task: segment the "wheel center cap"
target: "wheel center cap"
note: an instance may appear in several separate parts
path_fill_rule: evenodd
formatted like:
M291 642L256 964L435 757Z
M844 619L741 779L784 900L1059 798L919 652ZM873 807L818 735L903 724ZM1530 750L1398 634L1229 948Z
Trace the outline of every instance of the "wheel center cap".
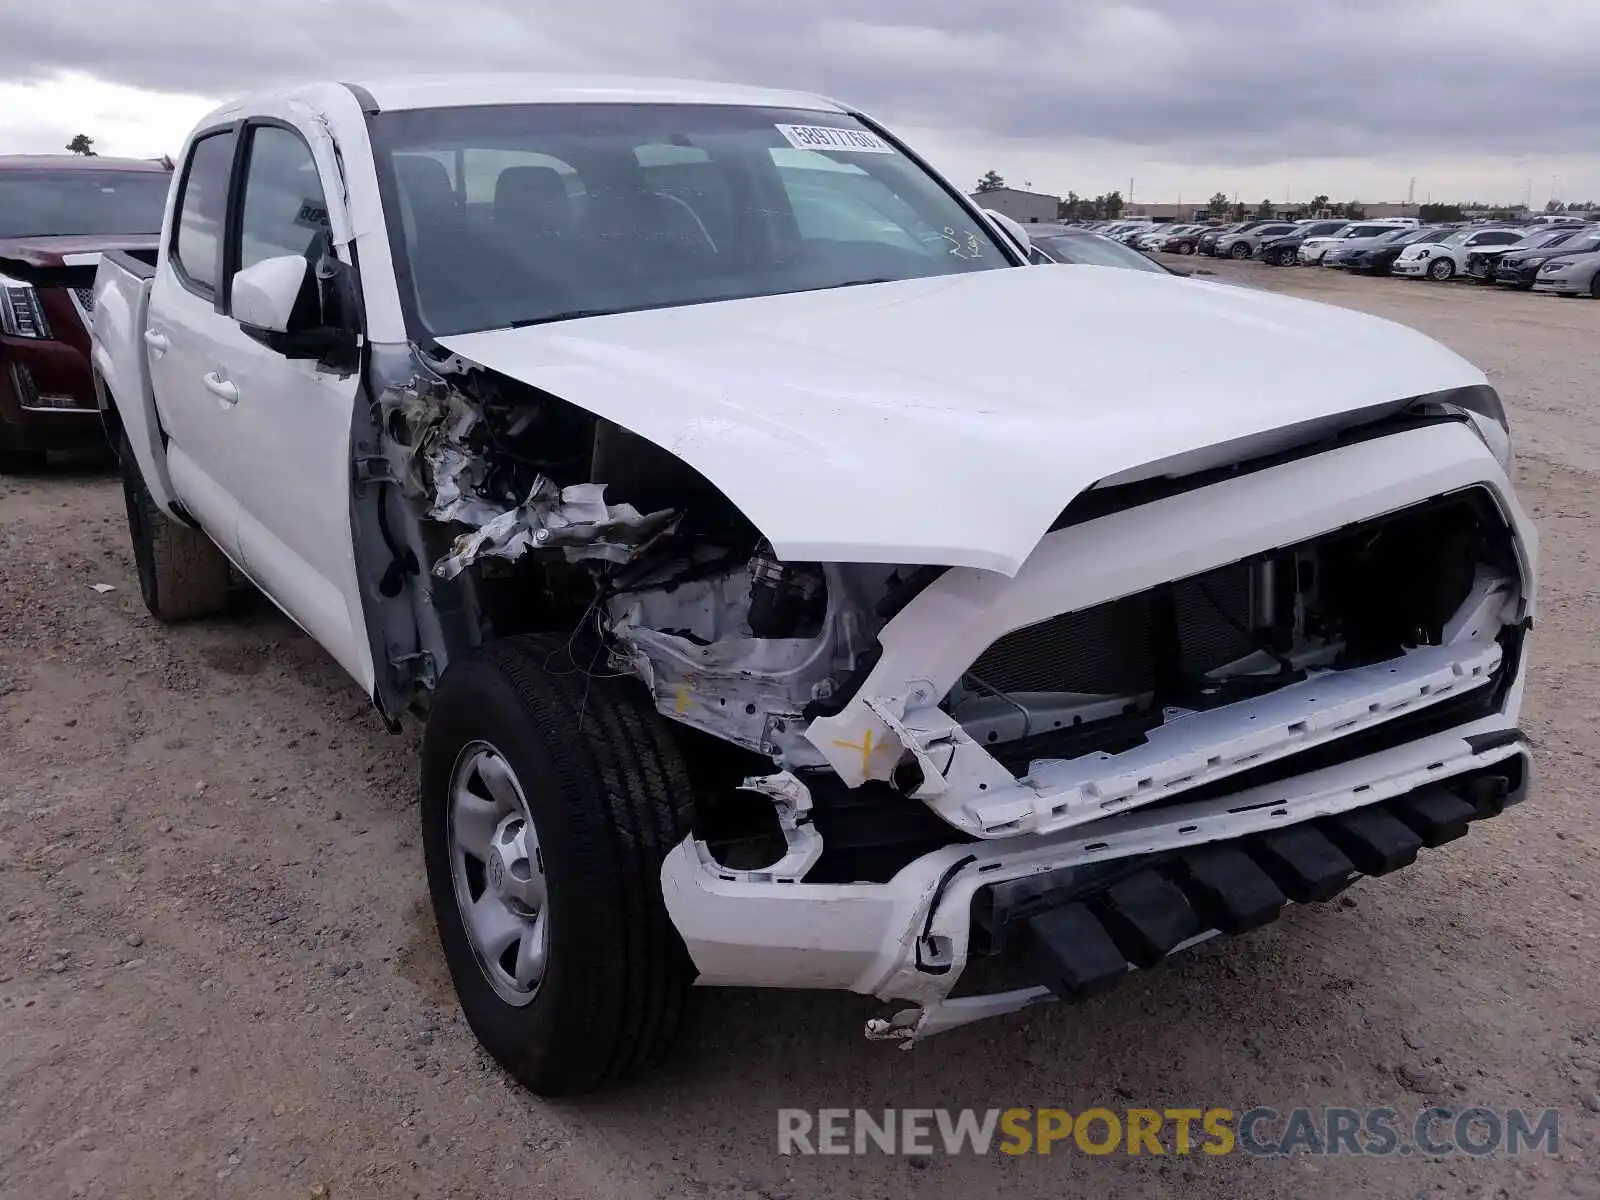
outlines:
M529 876L525 835L526 823L521 814L513 813L501 820L494 834L486 861L487 888L501 901L510 904L520 904L523 898L520 893Z

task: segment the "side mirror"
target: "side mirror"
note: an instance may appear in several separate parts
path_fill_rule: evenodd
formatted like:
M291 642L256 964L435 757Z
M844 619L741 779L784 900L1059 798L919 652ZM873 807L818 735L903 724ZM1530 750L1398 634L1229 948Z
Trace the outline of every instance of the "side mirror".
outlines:
M1031 239L1022 224L1007 216L991 209L984 209L985 214L991 218L1011 239L1020 249L1025 258L1031 255L1032 246Z
M268 258L234 274L231 289L231 312L246 335L293 360L315 360L320 368L344 374L360 367L360 300L353 271L329 251L313 266L305 256L293 255Z
M292 315L305 287L308 264L303 256L281 256L267 259L237 272L233 278L231 294L233 316L243 326L266 333L288 334Z

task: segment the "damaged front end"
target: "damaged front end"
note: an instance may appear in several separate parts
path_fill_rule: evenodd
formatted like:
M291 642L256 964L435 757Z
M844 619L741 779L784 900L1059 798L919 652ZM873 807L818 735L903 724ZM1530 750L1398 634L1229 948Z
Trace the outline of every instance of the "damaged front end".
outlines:
M1408 830L1469 805L1476 820L1522 787L1524 749L1516 733L1523 633L1531 620L1534 540L1496 457L1469 422L1453 414L1407 414L1203 477L1087 493L1067 509L1014 576L967 566L787 561L712 483L665 449L548 394L457 357L388 350L375 355L379 398L358 438L357 535L378 559L388 712L421 704L449 656L492 638L533 631L569 632L584 670L634 675L693 751L696 827L663 867L664 901L705 983L843 988L911 1004L874 1030L900 1041L1052 996L1087 994L1053 953L1084 934L1085 880L1120 887L1108 862L1156 873L1133 888L1180 907L1203 903L1168 863L1200 846L1237 850L1229 878L1267 876L1277 903L1320 898L1326 887L1405 856L1368 855L1344 824L1326 835L1340 855L1322 885L1301 887L1264 837L1385 804ZM1224 913L1171 920L1167 939L1121 920L1101 897L1088 906L1106 943L1099 981L1213 933L1247 926ZM1021 947L1033 956L1032 986L993 998L956 996L971 960ZM1457 801L1414 797L1435 784Z

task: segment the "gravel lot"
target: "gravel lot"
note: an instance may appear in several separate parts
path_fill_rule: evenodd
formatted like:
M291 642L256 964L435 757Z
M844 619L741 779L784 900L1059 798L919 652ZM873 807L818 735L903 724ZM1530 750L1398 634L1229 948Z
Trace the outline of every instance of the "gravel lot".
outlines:
M1600 372L1600 303L1222 263L1218 276L1363 309L1419 326L1477 361L1501 388L1519 430L1521 489L1543 533L1542 617L1525 717L1539 757L1531 801L1389 880L1357 884L1342 903L1293 911L1275 926L1134 979L1113 996L1071 1010L1057 1006L947 1034L908 1054L861 1040L869 1002L859 997L706 992L680 1054L663 1074L604 1098L555 1107L530 1099L493 1069L457 1016L426 908L413 795L415 733L392 738L323 653L263 603L230 620L164 630L140 606L117 482L99 466L0 480L0 1100L0 1196L187 1196L904 1197L1116 1195L1207 1197L1600 1197L1600 837L1594 819L1600 672L1596 498L1600 432L1589 407ZM1088 1157L1069 1149L1046 1158L780 1158L775 1149L776 1107L1226 1106L1391 1105L1406 1113L1432 1103L1561 1109L1562 1147L1557 1157L1423 1160Z

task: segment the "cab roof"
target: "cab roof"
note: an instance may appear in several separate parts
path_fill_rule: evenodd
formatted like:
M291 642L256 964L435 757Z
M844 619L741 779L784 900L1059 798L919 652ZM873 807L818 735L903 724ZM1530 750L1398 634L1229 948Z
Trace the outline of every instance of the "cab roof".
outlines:
M469 75L414 76L356 81L347 84L366 103L369 97L380 111L489 105L600 103L707 104L818 110L838 112L848 111L836 102L810 93L676 79L622 76L490 73Z

